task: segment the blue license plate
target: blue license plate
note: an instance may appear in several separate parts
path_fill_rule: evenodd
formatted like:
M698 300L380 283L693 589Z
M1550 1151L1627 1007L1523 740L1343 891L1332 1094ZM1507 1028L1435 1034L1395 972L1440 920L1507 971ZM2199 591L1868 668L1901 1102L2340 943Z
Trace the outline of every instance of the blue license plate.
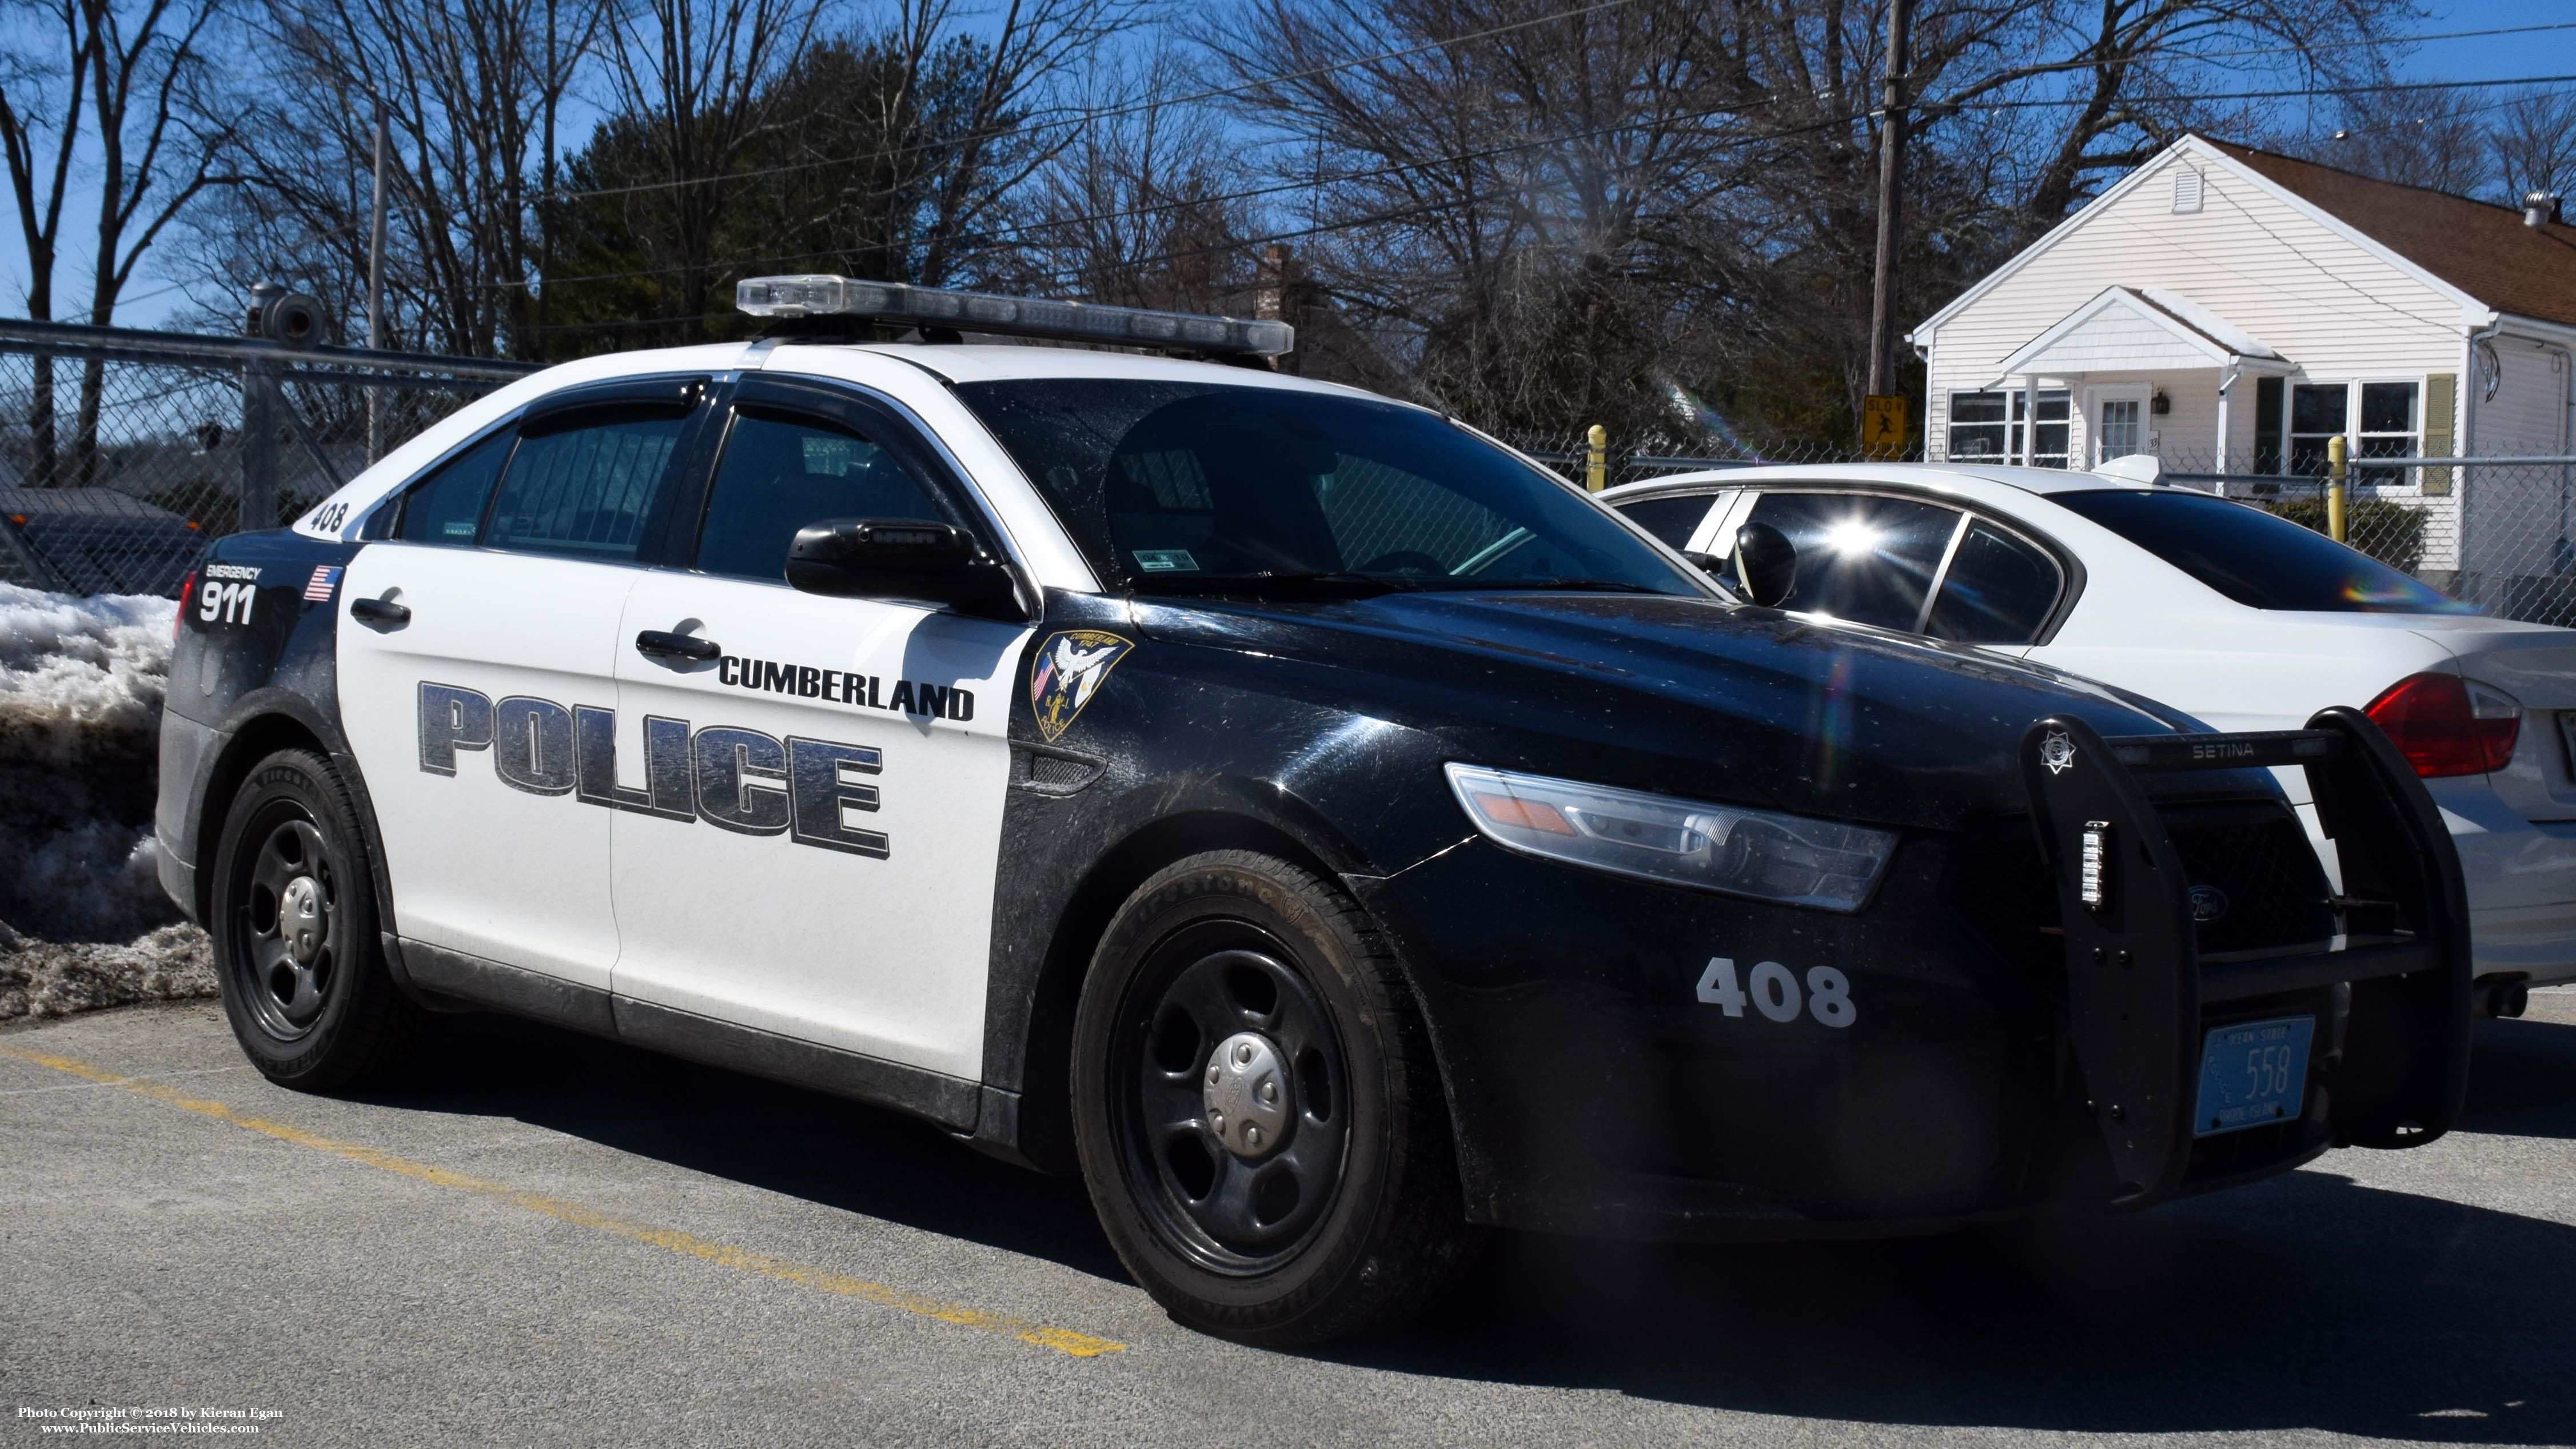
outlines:
M2240 1023L2212 1029L2205 1036L2194 1137L2205 1137L2297 1118L2301 1111L2307 1066L2314 1030L2314 1018L2305 1016Z

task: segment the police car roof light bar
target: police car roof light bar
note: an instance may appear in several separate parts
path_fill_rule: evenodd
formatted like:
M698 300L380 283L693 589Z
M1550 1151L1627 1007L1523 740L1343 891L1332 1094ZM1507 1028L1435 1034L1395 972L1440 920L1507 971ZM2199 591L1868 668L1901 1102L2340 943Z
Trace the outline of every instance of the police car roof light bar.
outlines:
M1007 296L824 275L752 277L737 283L737 308L748 315L781 318L836 315L959 330L1210 354L1274 357L1292 350L1295 330L1285 323Z

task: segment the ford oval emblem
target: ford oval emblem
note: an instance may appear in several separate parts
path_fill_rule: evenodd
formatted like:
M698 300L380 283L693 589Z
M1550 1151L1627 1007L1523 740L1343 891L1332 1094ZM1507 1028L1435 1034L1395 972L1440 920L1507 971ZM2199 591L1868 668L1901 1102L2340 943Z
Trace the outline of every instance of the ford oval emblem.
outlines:
M2211 885L2194 885L2189 893L2192 918L2198 923L2210 923L2226 915L2230 902L2224 892Z

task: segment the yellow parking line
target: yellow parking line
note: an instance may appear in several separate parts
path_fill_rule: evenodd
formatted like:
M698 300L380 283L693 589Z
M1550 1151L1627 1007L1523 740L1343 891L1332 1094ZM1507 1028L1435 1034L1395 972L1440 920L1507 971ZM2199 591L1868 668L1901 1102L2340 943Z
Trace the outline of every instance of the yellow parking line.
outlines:
M360 1144L335 1140L285 1123L240 1115L222 1103L192 1097L156 1082L115 1073L69 1057L0 1045L0 1053L106 1085L115 1086L182 1109L302 1146L436 1185L484 1195L533 1212L729 1267L963 1326L1012 1337L1081 1358L1125 1350L1125 1345L1098 1337L942 1301L802 1263L707 1240L685 1232L626 1219L575 1203L397 1157Z

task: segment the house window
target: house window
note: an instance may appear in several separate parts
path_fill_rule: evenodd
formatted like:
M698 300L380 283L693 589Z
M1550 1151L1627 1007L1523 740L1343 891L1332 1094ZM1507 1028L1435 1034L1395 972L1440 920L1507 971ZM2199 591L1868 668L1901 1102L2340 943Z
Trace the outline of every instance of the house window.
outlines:
M2419 419L2417 383L2411 382L2365 382L2359 384L2359 427L2354 450L2360 458L2398 458L2418 456ZM2401 485L2407 480L2403 469L2371 469L2361 472L2361 481L2384 485Z
M2007 421L2009 409L2005 393L1997 391L1951 393L1947 456L1950 461L2003 461L2007 453L2009 427Z
M2037 391L2034 410L2036 415L2024 461L2034 466L2063 469L2068 466L2070 424L2070 392L2062 389ZM2013 410L2016 421L2013 440L2017 449L2023 446L2021 420L2033 394L2018 391L2012 394Z
M2420 385L2414 381L2299 384L2289 388L2289 442L2286 472L2297 477L2324 477L2330 469L2329 442L2335 436L2346 436L2353 461L2374 458L2400 458L2420 455L2421 426ZM2401 469L2356 469L2357 481L2393 485L2407 481ZM2258 467L2263 462L2258 443Z
M2295 476L2316 477L2326 474L2329 464L2328 445L2330 438L2346 434L2350 410L2350 384L2338 383L2328 385L2300 384L2291 388L2289 461L2287 471Z
M1947 456L1950 461L2025 462L2033 466L2066 468L2068 454L2070 395L2066 389L2039 390L2034 401L2030 390L2018 389L1951 393Z
M2142 452L2144 399L2139 398L2103 399L2097 435L2097 463Z

